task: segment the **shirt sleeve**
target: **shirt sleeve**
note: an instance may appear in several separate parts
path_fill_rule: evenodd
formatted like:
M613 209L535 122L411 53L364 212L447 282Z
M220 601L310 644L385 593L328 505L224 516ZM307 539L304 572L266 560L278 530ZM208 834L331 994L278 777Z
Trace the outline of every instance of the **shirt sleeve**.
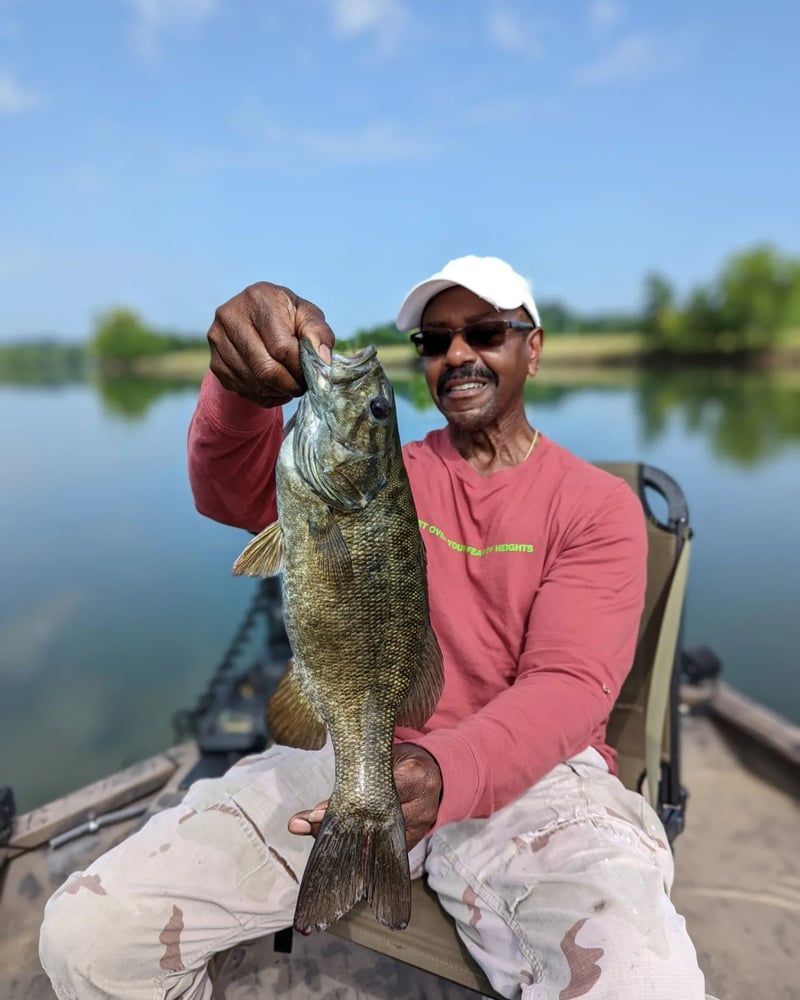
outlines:
M280 407L267 409L225 389L210 370L205 375L188 433L188 468L190 484L197 510L202 514L221 523L257 532L276 519L275 465L283 436L282 411Z
M443 793L435 829L449 822L490 815L531 786L553 767L591 745L594 738L602 742L607 719L633 662L646 585L647 540L641 502L621 480L607 496L602 508L575 529L547 568L531 610L515 682L474 714L460 721L454 728L434 730L414 740L437 758L443 778Z

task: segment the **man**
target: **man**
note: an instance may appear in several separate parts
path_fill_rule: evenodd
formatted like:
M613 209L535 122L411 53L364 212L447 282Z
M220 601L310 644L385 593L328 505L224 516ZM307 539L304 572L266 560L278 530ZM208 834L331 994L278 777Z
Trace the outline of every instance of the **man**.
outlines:
M614 775L614 751L605 744L605 724L633 658L645 587L646 543L641 504L624 483L581 461L529 426L523 403L524 383L538 371L543 335L529 284L498 258L464 257L413 288L399 309L398 327L413 333L430 392L448 425L403 449L427 550L431 620L445 659L445 692L424 730L397 729L395 772L414 873L424 873L498 992L531 1000L700 1000L704 982L683 923L668 898L673 863L661 823L640 796L626 790ZM291 924L300 876L333 782L330 745L318 753L275 747L215 780L194 784L182 805L156 815L143 830L67 883L48 905L42 932L41 957L60 997L209 997L207 963L215 952ZM209 332L211 361L188 437L190 477L198 510L219 521L257 531L275 519L274 465L283 433L279 406L303 392L297 337L305 336L328 358L334 337L319 308L284 288L264 283L252 286L220 308Z

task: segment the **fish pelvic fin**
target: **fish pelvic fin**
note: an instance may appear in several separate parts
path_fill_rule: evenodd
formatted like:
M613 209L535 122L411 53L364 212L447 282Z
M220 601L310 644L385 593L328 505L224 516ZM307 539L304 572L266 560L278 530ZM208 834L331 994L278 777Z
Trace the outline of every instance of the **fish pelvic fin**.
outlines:
M269 735L277 743L289 746L312 750L321 749L326 742L326 727L303 688L294 661L290 661L288 668L281 679L267 706L267 724Z
M324 511L316 512L308 518L309 539L317 556L320 572L324 581L335 584L347 583L354 577L351 555L346 541L339 526L329 510Z
M386 824L365 824L363 818L337 814L329 804L303 875L294 917L294 927L303 933L326 929L365 897L379 922L391 929L405 929L411 916L411 886L403 815L398 801L395 813Z
M441 695L444 683L442 654L438 642L432 629L429 624L426 632L421 665L414 684L399 709L396 718L397 724L419 729L426 723L433 713Z
M278 573L283 569L284 555L284 537L279 521L275 521L250 541L233 565L233 574L240 575L268 577Z

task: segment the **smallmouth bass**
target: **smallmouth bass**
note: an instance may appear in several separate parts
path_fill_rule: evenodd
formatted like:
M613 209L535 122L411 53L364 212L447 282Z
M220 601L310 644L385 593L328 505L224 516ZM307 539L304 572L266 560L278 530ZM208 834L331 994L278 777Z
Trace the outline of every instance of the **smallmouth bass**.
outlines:
M397 722L420 729L434 711L443 683L441 652L430 625L424 548L401 451L392 386L370 346L351 358L334 354L330 366L320 358L308 340L300 338L300 356L307 387L281 447L276 468L278 519L250 542L234 565L234 573L265 576L283 571L286 627L294 659L269 703L268 726L276 742L312 749L322 747L329 731L335 755L335 783L300 886L294 924L299 931L323 930L365 897L379 921L392 928L404 928L410 917L410 883L404 821L391 770L393 733Z

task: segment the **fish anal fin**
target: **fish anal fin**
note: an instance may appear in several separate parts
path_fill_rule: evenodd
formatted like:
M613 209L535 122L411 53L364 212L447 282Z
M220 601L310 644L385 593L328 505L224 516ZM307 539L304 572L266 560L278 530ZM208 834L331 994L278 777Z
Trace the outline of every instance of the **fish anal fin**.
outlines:
M283 569L284 553L283 533L279 521L275 521L266 528L250 541L233 565L233 574L240 575L268 577L278 573Z
M441 695L444 683L442 654L438 642L432 629L429 624L426 632L421 665L414 684L399 709L396 718L397 724L419 729L426 723L433 713Z
M309 750L322 748L326 740L326 727L303 688L294 662L290 661L289 665L268 703L267 710L267 724L269 736L277 743Z
M353 579L353 569L351 555L346 541L337 522L329 511L320 512L316 512L308 518L308 526L309 538L317 557L318 566L323 580L335 583L343 583Z

